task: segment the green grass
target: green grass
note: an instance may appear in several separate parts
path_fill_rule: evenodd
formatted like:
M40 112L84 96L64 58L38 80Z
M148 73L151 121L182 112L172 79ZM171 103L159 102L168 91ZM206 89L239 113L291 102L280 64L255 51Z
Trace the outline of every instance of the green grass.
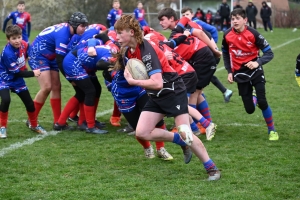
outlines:
M227 84L227 73L223 70L217 71L216 75L227 87L235 92L228 104L223 103L223 95L211 84L204 90L210 106L212 118L218 126L215 138L209 142L205 140L205 136L200 136L211 157L222 171L222 180L215 182L206 182L207 176L200 161L194 156L190 164L183 164L181 149L174 144L166 143L166 149L175 157L173 161L168 162L155 158L149 161L144 157L141 145L131 136L117 132L117 128L110 126L108 122L111 113L98 117L99 120L107 122L108 135L90 135L80 131L55 133L36 142L31 142L37 135L25 127L26 112L24 106L17 95L13 94L9 113L8 136L7 140L0 140L0 168L1 172L0 181L0 199L28 200L37 199L71 199L158 199L238 199L272 199L300 199L300 156L299 121L300 117L299 108L300 90L294 78L295 59L299 52L300 36L300 31L294 32L289 29L275 29L273 33L265 33L259 29L274 49L275 58L264 67L267 81L266 87L268 102L272 109L276 128L280 136L280 140L272 142L268 140L267 129L260 110L256 110L254 114L249 115L245 112L235 84ZM40 122L47 130L51 131L52 125L52 114L48 100L40 114ZM112 108L112 97L103 84L103 92L99 106L98 112L103 112ZM74 93L72 87L62 77L63 87L63 105ZM25 80L33 98L39 88L35 78L30 78ZM1 32L0 46L4 45L5 37ZM299 39L284 46L279 46L297 37ZM172 123L172 119L167 119L168 128ZM218 68L223 66L222 60ZM219 48L222 34L220 34ZM100 72L99 77L103 83Z

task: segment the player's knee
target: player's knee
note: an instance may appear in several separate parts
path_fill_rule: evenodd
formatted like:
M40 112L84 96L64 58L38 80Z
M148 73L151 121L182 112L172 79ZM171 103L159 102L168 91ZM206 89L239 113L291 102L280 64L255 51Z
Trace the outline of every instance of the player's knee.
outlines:
M259 100L257 101L260 109L263 110L267 109L268 108L268 104L266 100Z
M254 113L255 109L254 105L253 107L246 107L245 110L248 114L250 114Z
M178 132L180 133L184 132L185 133L189 133L193 134L191 130L190 125L184 124L182 124L177 127L178 128Z

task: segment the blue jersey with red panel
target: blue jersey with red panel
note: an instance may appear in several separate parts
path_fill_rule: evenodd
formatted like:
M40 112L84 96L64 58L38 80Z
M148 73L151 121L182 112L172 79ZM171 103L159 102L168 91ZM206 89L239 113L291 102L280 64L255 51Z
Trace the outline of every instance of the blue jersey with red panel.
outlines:
M113 26L114 26L115 22L120 18L122 14L122 10L120 9L117 10L113 8L113 10L112 8L108 14L107 19L108 21L109 19L110 24L108 25Z
M198 24L205 30L210 33L216 44L218 41L218 31L216 27L209 24L203 21L196 18L194 18L193 21Z
M68 52L74 49L77 45L81 39L81 36L77 34L74 34L71 39L67 47Z
M146 93L145 89L141 87L129 85L127 81L124 76L124 70L121 70L117 71L113 78L111 85L111 92L115 100L120 111L120 112L124 113L127 112L131 112L134 108L136 104L137 99L139 98Z
M22 37L24 41L28 42L28 38L30 33L27 33L26 27L27 29L27 23L30 23L31 21L31 17L29 13L27 12L19 13L21 12L16 11L12 12L6 17L6 18L4 22L3 29L4 32L8 21L12 19L12 24L14 25L18 25L22 30ZM28 31L30 31L29 29Z
M29 57L35 57L36 55L40 55L48 59L49 60L55 60L57 54L64 56L67 54L67 47L69 43L72 36L70 32L70 28L68 23L62 23L60 24L54 25L44 29L43 31L39 33L39 34L32 43L31 47L29 51Z
M4 48L1 55L0 60L0 80L1 84L0 88L4 89L3 86L7 86L11 87L16 88L15 86L18 86L18 90L27 89L25 82L23 78L24 77L16 77L13 75L17 73L21 70L19 69L23 67L26 65L26 55L22 52L26 52L26 50L20 52L20 48L24 48L26 48L22 45L18 48L13 47L9 42Z
M142 27L144 26L148 26L148 25L145 19L144 18L145 13L144 9L140 9L136 8L134 11L135 18L137 19Z

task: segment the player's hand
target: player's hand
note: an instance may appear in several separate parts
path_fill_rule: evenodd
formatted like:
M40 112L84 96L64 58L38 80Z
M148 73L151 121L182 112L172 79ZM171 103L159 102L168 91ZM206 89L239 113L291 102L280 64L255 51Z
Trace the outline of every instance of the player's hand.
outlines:
M217 49L219 48L216 48L216 50L215 48L213 52L216 57L219 58L222 56L222 52Z
M190 30L186 29L185 29L183 33L183 34L187 36L187 37L191 35Z
M97 53L94 47L89 47L88 50L88 55L91 56L97 56Z
M299 87L300 87L300 76L296 76L295 74L295 78L297 82Z
M246 64L244 65L247 67L252 70L258 68L259 65L258 62L254 61L251 61Z
M124 76L127 81L130 85L133 85L134 80L132 76L127 68L128 67L125 67L124 74Z
M34 75L35 77L39 77L41 74L41 73L40 69L36 69L38 70L33 70Z
M228 75L228 81L229 83L233 83L233 75L234 74L230 73Z
M166 60L172 60L173 58L172 52L171 51L167 51L164 53L166 58L168 59Z

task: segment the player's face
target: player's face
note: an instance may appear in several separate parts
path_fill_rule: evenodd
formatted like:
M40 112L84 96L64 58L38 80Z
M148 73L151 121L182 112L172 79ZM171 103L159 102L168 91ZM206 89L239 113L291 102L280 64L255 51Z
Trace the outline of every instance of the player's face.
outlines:
M187 11L181 15L184 16L190 19L192 19L193 15L190 11Z
M169 20L167 17L163 16L160 21L160 24L164 30L169 29L173 29L175 27L175 24L172 16ZM174 23L174 27L173 26Z
M133 30L123 30L121 31L117 31L117 35L116 38L121 47L131 46L130 45L131 41L135 38L133 37L134 35Z
M19 13L23 13L25 10L25 4L18 4L17 7L17 9Z
M9 43L15 48L19 48L21 46L22 36L23 35L13 35L15 36L11 36L8 40Z
M244 30L245 26L245 25L247 22L247 18L244 19L244 18L239 15L235 16L232 16L231 18L231 22L236 31L241 32Z
M143 8L143 4L142 3L138 3L137 7L138 9L142 9Z
M120 3L118 2L114 2L113 5L114 10L115 9L119 9L120 7Z
M77 27L76 33L79 35L82 35L85 31L87 27L87 25L81 24Z

